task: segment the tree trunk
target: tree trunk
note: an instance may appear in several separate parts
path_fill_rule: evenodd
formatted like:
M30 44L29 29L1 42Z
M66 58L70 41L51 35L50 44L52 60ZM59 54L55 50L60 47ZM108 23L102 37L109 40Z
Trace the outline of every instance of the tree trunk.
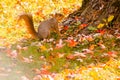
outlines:
M97 28L98 29L105 29L110 30L111 33L115 33L114 32L117 28L119 32L120 31L119 26L120 28L120 0L84 0L83 3L82 7L80 8L76 11L75 11L71 14L69 14L69 15L63 23L64 26L67 26L65 25L69 26L74 24L77 23L77 20L75 20L76 16L77 18L81 23L82 24L87 24L87 27L85 27L78 31L79 33L88 34L91 32L88 27L90 27L91 26L96 28L96 27L100 24L106 24L103 26L100 27L102 28ZM115 18L111 19L111 21L108 21L108 17L109 19L111 15L112 16Z

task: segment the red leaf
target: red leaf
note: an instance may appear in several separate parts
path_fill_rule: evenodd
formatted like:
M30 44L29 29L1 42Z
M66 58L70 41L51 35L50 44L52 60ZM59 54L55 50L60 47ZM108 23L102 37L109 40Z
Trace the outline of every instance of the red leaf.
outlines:
M68 30L70 28L68 26L64 26L64 30Z
M52 74L47 70L42 70L39 72L43 75L47 75Z
M109 53L108 51L108 55L112 57L117 57L116 53L117 54L118 53L114 51L110 51Z
M97 30L97 32L101 34L101 35L105 34L105 30Z
M73 55L71 54L69 55L65 58L72 60L74 60L76 57Z
M86 27L88 25L86 24L81 24L79 27L79 29L82 29Z
M114 53L112 52L108 52L108 55L112 55Z
M88 24L82 24L79 26L84 27L88 26L86 25Z
M45 69L41 70L37 69L32 70L35 71L36 74L41 75L48 75L52 73L50 72L49 71Z

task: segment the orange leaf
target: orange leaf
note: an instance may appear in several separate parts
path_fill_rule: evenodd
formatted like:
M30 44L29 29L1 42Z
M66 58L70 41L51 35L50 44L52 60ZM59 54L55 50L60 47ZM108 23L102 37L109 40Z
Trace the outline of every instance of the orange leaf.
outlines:
M39 72L43 75L47 75L52 74L47 70L42 70Z
M102 35L105 33L105 30L98 30L96 31Z
M65 8L63 8L63 12L64 14L68 14L69 13L69 9Z
M44 14L43 14L41 9L39 10L34 14L44 19L45 18Z
M79 29L82 29L86 27L88 25L86 24L81 24L79 27Z
M117 77L117 80L120 80L120 77Z
M94 44L92 45L90 45L89 49L92 50L94 50L95 46Z
M75 47L77 44L77 42L72 39L67 41L69 43L69 47Z
M88 36L87 39L89 41L93 41L94 40L92 36Z

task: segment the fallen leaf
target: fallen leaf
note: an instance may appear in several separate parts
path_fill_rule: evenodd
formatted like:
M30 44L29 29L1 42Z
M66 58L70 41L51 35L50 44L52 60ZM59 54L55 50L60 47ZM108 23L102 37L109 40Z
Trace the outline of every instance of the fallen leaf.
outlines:
M94 45L90 45L89 49L92 50L94 50L96 45L92 44Z
M80 26L79 24L79 28L80 30L86 27L88 25L86 24L81 24Z
M43 75L50 75L52 73L47 70L42 70L39 72Z
M44 19L45 17L46 16L42 13L42 9L39 9L36 13L35 11L35 15L36 15Z
M106 49L105 45L101 43L98 43L98 44L101 48L102 49Z
M79 20L78 16L75 16L75 20L79 21L77 20Z
M35 80L41 80L42 79L41 75L37 75L32 79Z
M117 57L117 54L116 56L117 52L113 51L109 51L108 54L110 57Z
M40 56L39 60L40 59L41 60L45 60L45 56Z
M17 45L17 49L20 50L23 48L19 45Z
M91 72L90 70L90 74L93 78L93 80L99 80L98 73L96 71L92 70Z
M33 60L29 58L22 57L23 62L29 63L33 62Z
M67 45L70 47L75 47L77 44L77 42L72 39L66 41L70 44Z
M45 64L41 66L43 67L42 68L45 70L47 70L51 69L51 65L49 64Z
M60 39L58 44L56 44L56 48L54 49L59 49L63 47L65 44L63 44L63 40L61 39Z
M69 26L64 26L64 30L67 31L69 28Z
M76 57L80 57L85 58L87 56L83 53L77 52L75 52L74 56Z
M88 30L92 31L96 31L98 29L96 27L90 26L89 25Z
M83 62L83 59L79 59L81 58L75 60L82 62Z
M21 49L26 50L28 49L28 47L24 47Z
M92 54L93 56L94 52L92 50L88 49L83 49L83 51L82 49L83 53L88 54Z
M40 47L41 51L46 51L47 49L45 46L41 45Z
M74 60L76 57L72 54L68 55L67 54L66 58L72 60Z
M114 18L114 16L112 15L108 17L108 22L111 22Z
M11 51L9 48L7 51L7 55L12 58L17 58L18 54L16 50Z
M85 27L88 25L86 24L82 24L79 26Z
M63 12L64 14L68 14L70 12L68 8L63 8Z
M101 29L100 28L104 27L105 24L100 23L97 27L97 28Z
M23 76L22 75L21 80L31 80L29 79L25 76Z
M92 36L88 36L86 37L88 41L93 41L94 40Z
M58 58L60 58L64 57L65 54L63 53L57 53Z
M105 34L105 30L97 30L97 32L101 34L101 35Z
M120 34L119 34L115 36L118 38L116 39L120 39Z
M117 77L116 80L120 80L120 77Z

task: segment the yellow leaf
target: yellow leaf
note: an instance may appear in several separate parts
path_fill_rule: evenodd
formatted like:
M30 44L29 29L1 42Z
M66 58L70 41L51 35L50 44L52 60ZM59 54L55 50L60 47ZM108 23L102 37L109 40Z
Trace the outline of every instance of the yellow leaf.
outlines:
M113 20L114 16L112 15L108 17L108 22L111 22Z
M93 71L90 72L90 74L93 78L95 80L99 80L99 78L97 72L93 70Z
M44 46L42 45L41 44L40 48L43 52L44 51L48 49Z
M98 28L102 28L105 24L100 23L97 27Z

